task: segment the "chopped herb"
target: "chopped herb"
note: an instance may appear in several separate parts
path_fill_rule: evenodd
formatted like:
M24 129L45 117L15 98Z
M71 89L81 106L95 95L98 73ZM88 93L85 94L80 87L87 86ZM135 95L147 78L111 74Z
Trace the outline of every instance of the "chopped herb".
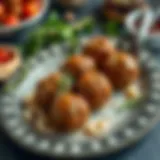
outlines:
M119 110L132 109L138 107L143 100L143 97L138 97L140 98L133 99L126 101L123 105L119 107Z
M74 82L74 79L72 75L68 73L64 73L60 80L58 85L59 85L57 93L57 95L61 94L70 90L71 90L72 86Z

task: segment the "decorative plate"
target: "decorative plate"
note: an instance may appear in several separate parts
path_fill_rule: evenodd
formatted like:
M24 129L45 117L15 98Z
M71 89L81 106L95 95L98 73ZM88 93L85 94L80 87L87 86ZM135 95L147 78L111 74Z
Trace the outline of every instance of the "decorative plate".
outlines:
M52 46L38 54L35 58L32 59L19 70L17 74L7 85L7 90L2 93L0 97L0 103L1 107L0 114L2 125L9 136L17 143L23 147L35 153L51 157L90 157L97 156L103 154L109 154L124 148L136 142L146 134L155 124L159 120L160 88L160 75L155 62L146 51L140 53L140 61L142 73L141 80L144 88L143 92L145 97L141 103L131 109L122 111L117 111L116 105L121 104L121 97L117 93L114 97L114 107L108 107L105 109L96 113L92 118L95 119L97 118L112 119L114 124L110 132L105 133L104 135L97 138L89 137L83 135L79 132L61 135L55 133L47 135L38 132L23 118L23 111L22 102L25 96L31 93L35 86L36 82L49 73L54 72L59 69L66 57L68 46L65 44L57 45ZM23 78L23 74L27 69L27 77Z

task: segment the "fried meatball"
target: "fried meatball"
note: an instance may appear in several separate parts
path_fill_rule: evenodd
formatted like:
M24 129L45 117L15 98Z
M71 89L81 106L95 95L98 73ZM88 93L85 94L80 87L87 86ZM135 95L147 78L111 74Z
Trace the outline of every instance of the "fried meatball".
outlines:
M51 107L50 115L52 122L53 120L54 125L58 131L72 131L81 128L85 123L88 119L90 112L89 106L86 100L80 96L76 94L70 93L67 93L60 95L55 101L52 108Z
M94 59L91 59L93 58L86 55L75 55L73 56L67 60L67 61L64 67L65 70L70 73L74 76L78 78L79 77L84 73L88 71L93 70L97 67L96 66Z
M121 53L117 53L117 55L113 57L113 59L109 61L106 61L103 65L103 69L106 74L110 79L115 88L121 89L126 87L137 79L139 75L139 67L137 61L136 63L136 59L127 53L123 53L119 52Z
M59 86L59 82L62 76L62 73L58 73L58 72L54 74L52 74L50 75L39 82L36 89L35 94L35 100L36 106L43 110L43 111L48 112L48 110L50 107L55 97Z
M107 101L111 95L112 91L112 89L111 85L109 81L106 77L106 76L99 72L93 71L89 72L86 72L80 79L78 83L78 91L87 99L90 104L92 109L96 109L101 108L103 103Z
M88 42L84 47L84 54L88 55L94 58L98 65L99 65L106 59L110 59L115 52L115 50L111 43L108 41L106 37L100 36L96 36L98 37L94 37L90 40Z

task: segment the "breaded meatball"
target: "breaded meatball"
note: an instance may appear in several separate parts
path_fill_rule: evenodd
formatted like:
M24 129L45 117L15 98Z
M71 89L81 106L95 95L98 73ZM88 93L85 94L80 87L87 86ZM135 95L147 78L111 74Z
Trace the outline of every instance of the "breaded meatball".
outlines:
M118 52L117 55L112 58L112 60L108 61L106 61L103 65L103 70L105 73L110 79L115 88L121 89L126 87L137 79L139 75L139 69L140 71L137 61L136 63L136 59L127 53Z
M59 82L62 76L62 73L57 72L57 73L52 74L40 81L37 86L35 93L35 100L36 106L43 110L43 111L48 112L48 110L50 107L57 93L57 91L59 87Z
M64 70L68 71L70 73L77 78L81 76L84 73L88 71L93 70L97 67L96 66L95 62L93 58L86 55L75 55L71 57L67 60L67 61L64 67Z
M100 36L96 36L98 37L94 37L90 40L88 42L84 47L84 54L88 55L94 58L98 65L99 65L105 60L111 59L110 58L115 52L115 50L111 43L108 41L106 37Z
M80 96L76 94L70 93L67 93L60 95L55 101L52 108L51 107L50 115L52 122L53 120L54 125L58 131L72 131L81 128L85 123L88 119L90 112L89 106L86 100Z
M90 104L92 109L96 109L101 108L104 102L108 102L107 101L111 95L112 91L112 87L109 81L106 77L106 76L99 72L93 71L89 72L86 72L80 79L78 83L78 91L87 99Z

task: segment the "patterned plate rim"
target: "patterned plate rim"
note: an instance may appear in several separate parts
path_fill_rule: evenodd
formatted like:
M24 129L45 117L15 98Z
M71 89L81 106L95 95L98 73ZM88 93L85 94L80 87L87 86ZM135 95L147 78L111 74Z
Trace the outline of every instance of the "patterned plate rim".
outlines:
M147 51L143 51L141 54L141 61L142 65L146 65L145 66L149 72L149 77L151 78L152 84L150 84L150 95L147 100L145 104L145 109L144 109L138 114L138 118L134 120L134 123L138 129L136 130L134 126L130 125L126 126L121 132L122 137L117 139L116 134L109 138L111 139L105 138L101 140L96 139L92 141L87 142L85 145L87 145L87 150L83 149L84 144L72 144L69 148L69 150L65 151L65 146L67 146L67 144L54 144L54 148L50 149L49 150L48 143L40 143L39 141L39 145L33 146L35 145L28 144L17 136L17 138L13 133L13 131L9 131L11 130L6 126L5 117L6 119L4 111L2 111L2 106L0 111L1 117L1 123L3 127L12 140L19 144L22 147L34 153L46 156L53 157L65 158L68 157L75 158L90 157L113 153L121 150L135 143L148 133L157 122L159 121L160 113L158 108L160 103L159 97L160 95L160 83L159 85L160 76L158 68L154 59L152 58L151 57ZM33 64L34 65L38 63L39 59L40 59L44 56L45 51L42 52L37 56L29 62L30 67L31 69ZM26 135L30 138L30 141L32 141L33 136ZM59 53L54 52L54 56L56 57ZM6 96L3 96L3 99L6 98L7 94ZM52 49L54 48L52 45ZM53 53L51 56L53 57ZM27 66L29 65L24 65Z

